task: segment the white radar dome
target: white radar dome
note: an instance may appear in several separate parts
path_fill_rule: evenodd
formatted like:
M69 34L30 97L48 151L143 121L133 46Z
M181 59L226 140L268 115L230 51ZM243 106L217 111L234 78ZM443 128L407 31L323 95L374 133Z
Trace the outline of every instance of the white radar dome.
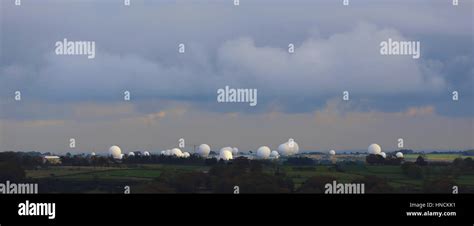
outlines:
M397 152L396 155L397 158L403 158L404 156L402 152Z
M231 150L225 149L223 150L221 150L219 155L219 159L221 159L225 161L227 161L233 159L232 153Z
M109 148L109 155L113 157L115 159L121 159L122 157L122 152L120 148L121 147L119 147L115 145Z
M297 143L293 141L294 142L286 142L280 145L279 144L278 151L281 156L288 156L293 155L298 153L299 149L299 147Z
M205 158L209 156L210 150L211 150L209 145L205 144L200 144L202 145L199 145L197 152L198 156L199 154L200 156Z
M257 149L257 157L262 159L266 159L270 157L271 151L271 149L270 148L266 146L263 146Z
M381 153L382 151L381 147L377 144L373 143L375 144L371 144L368 148L368 152L369 154L373 154L377 155Z

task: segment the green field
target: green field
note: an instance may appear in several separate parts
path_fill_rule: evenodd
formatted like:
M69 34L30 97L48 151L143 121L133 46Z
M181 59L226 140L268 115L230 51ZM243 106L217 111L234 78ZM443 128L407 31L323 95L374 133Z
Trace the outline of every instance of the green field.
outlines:
M296 187L298 187L308 179L313 176L332 176L337 178L338 182L344 183L348 183L356 179L362 178L365 176L375 176L386 179L390 185L396 188L407 186L421 188L424 180L422 179L413 179L404 175L400 166L386 166L382 165L378 166L373 166L368 165L364 166L355 166L351 168L347 168L344 172L338 172L326 166L310 167L306 167L311 170L301 170L301 167L292 167L288 166L284 168L288 176L292 177ZM456 181L459 185L474 188L474 172L467 173L458 177ZM435 167L431 169L431 173L432 174L423 179L435 179L441 176L445 167Z
M106 192L112 186L119 185L125 183L144 184L155 181L164 174L172 178L182 173L191 172L208 172L210 166L193 165L154 164L141 164L131 166L123 165L119 167L85 167L63 166L51 166L45 169L31 170L26 171L28 178L40 180L44 179L76 184L86 184L103 183L105 187L108 183L108 188L104 187L92 188L97 190L92 190L90 187L84 188L84 192ZM428 180L432 180L448 176L450 176L449 166L439 165L435 165L428 168L423 168L424 175L424 179L414 179L407 176L402 172L401 166L389 165L372 165L361 164L357 165L347 165L338 170L332 165L295 166L285 165L280 165L280 170L284 172L287 178L292 179L295 191L306 181L310 178L316 176L330 176L336 178L337 182L344 183L349 183L367 176L375 176L386 180L389 185L395 189L400 188L409 188L413 191L422 191L423 184ZM470 191L474 191L474 172L458 172L454 179L456 184L466 188ZM438 155L435 159L455 159L458 155ZM275 174L276 167L267 167L262 170L268 174ZM414 159L419 155L409 157Z
M53 177L57 179L74 180L79 180L83 181L92 180L118 180L122 181L127 180L151 180L157 178L165 171L171 173L175 173L197 171L203 171L208 170L208 167L198 166L168 165L154 164L143 164L133 168L127 167L84 167L62 166L54 166L47 169L35 170L27 170L27 177L35 179L45 178L49 178Z
M348 183L356 179L358 179L371 175L387 179L393 187L399 187L405 185L411 185L420 186L421 181L411 179L403 175L399 166L374 166L356 167L349 169L345 172L337 172L328 168L330 167L321 166L316 168L316 170L309 171L303 170L295 170L290 167L285 168L287 171L287 175L294 178L294 182L297 187L301 186L301 184L309 178L313 176L332 176L338 179L338 182Z
M454 159L459 158L466 158L470 156L464 156L460 154L433 154L429 153L423 155L426 161L447 161L452 162ZM404 157L407 161L415 161L417 157L421 155L419 154L405 154Z

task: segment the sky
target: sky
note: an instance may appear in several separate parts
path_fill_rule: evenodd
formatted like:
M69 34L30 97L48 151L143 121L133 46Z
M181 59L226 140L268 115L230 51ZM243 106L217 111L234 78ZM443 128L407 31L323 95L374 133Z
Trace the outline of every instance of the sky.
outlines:
M274 149L292 137L302 150L364 150L372 143L380 144L383 150L396 150L399 138L404 139L404 147L416 150L462 150L474 148L474 2L469 0L459 0L459 6L454 6L447 0L351 0L349 6L343 6L342 1L320 0L240 0L240 6L233 6L233 0L165 0L159 1L131 0L131 6L124 6L121 0L22 1L22 6L15 6L12 1L0 0L0 151L49 151L57 153L104 152L112 145L119 145L125 151L158 151L178 146L179 138L185 138L186 151L202 143L210 144L213 151L229 145L244 150L255 150L264 144ZM258 104L254 108L247 103L220 103L216 101L216 90L225 87L258 89ZM408 56L385 56L380 54L380 42L389 40L420 41L421 55L418 60ZM71 41L95 41L96 57L55 55L55 43L66 38ZM130 91L131 101L123 101L124 90ZM178 53L179 43L185 44L186 53ZM14 101L15 91L21 91L21 101ZM459 101L452 101L452 91L458 91ZM77 141L74 150L69 147L70 137ZM349 101L342 100L343 91L349 91ZM294 53L287 52L290 42L296 47Z

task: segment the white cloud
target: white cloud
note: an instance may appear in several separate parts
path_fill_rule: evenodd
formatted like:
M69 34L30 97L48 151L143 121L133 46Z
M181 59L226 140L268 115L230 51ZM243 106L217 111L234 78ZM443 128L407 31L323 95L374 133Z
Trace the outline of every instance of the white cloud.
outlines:
M45 54L47 64L38 71L36 77L24 82L37 92L40 98L62 99L97 100L105 99L119 101L124 90L132 91L132 98L181 98L191 101L199 95L213 101L216 88L226 85L254 88L258 88L261 96L272 98L273 94L315 98L329 94L338 95L345 90L359 94L378 95L436 92L443 88L445 84L438 67L415 60L408 56L380 56L379 51L379 43L390 38L397 40L409 40L394 29L378 29L374 26L365 23L358 26L352 31L333 35L328 38L309 38L297 46L294 54L288 54L286 47L256 46L252 38L239 38L222 43L217 51L216 66L206 61L215 54L197 45L187 47L191 54L184 56L172 65L135 55L114 55L98 50L96 59L90 60L82 56L72 56L68 57ZM22 70L5 69L6 78L19 74ZM260 100L258 104L266 104Z
M249 38L243 38L226 42L219 50L219 61L227 74L244 79L249 79L253 81L264 90L271 92L283 92L295 95L318 95L326 93L340 93L345 90L366 94L380 94L432 92L444 87L443 79L436 69L427 65L423 65L423 61L415 60L406 56L380 56L379 51L379 43L390 38L397 40L409 40L394 29L378 29L374 26L367 24L361 24L352 31L333 35L326 39L317 39L309 38L296 48L295 53L290 55L285 48L263 47L256 46L253 40Z

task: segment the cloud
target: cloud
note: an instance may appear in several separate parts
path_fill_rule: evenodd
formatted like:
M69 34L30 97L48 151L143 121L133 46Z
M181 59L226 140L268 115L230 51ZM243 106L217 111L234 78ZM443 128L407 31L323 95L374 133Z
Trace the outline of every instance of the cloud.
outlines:
M265 47L258 47L251 38L243 38L226 42L219 51L219 65L223 65L226 74L230 74L235 77L249 80L268 93L283 93L295 96L302 96L323 95L329 93L339 94L346 90L361 94L382 95L397 93L437 92L445 85L444 80L436 68L405 56L388 57L379 55L379 43L390 38L397 40L410 40L401 35L398 31L391 29L378 29L372 25L364 23L359 25L350 32L335 34L326 39L319 39L309 38L297 47L294 54L288 54L287 50L283 48Z
M219 111L225 108L215 102L215 91L227 85L244 88L257 88L259 92L259 104L256 111L266 111L276 105L282 106L280 110L303 112L320 108L325 99L340 96L343 91L349 91L355 99L359 95L380 98L391 95L430 94L437 94L447 85L438 65L404 56L380 56L379 51L379 43L390 38L397 40L410 40L395 29L381 29L369 23L362 23L350 31L331 35L327 38L309 37L296 47L294 54L288 54L286 47L258 46L252 38L244 37L229 40L219 44L216 50L205 48L198 43L190 43L187 49L190 53L179 57L175 62L153 61L149 58L134 54L122 55L111 54L99 48L96 59L90 60L83 56L57 56L50 53L43 54L45 64L35 69L13 65L5 67L1 78L5 83L18 85L10 87L9 93L13 93L13 88L26 89L30 92L31 98L46 101L74 102L93 101L121 101L124 91L130 91L132 100L167 100L186 101L198 107L204 105L211 111ZM230 106L228 111L251 111L255 110L238 106ZM302 98L308 99L300 106L295 108L295 101ZM153 112L160 109L149 109Z
M42 127L57 126L61 126L65 124L65 121L63 120L32 120L30 121L26 121L22 122L24 126L31 127Z
M407 110L405 114L412 117L419 116L432 115L436 112L435 111L433 106L427 106L423 107L412 107Z
M111 1L95 3L44 1L19 8L6 3L2 9L2 34L2 59L0 66L0 84L5 84L0 93L3 98L8 97L16 90L22 90L28 98L46 102L79 102L90 101L103 102L120 101L123 91L132 91L132 100L184 101L211 111L243 112L261 112L278 110L292 112L309 112L322 107L327 99L342 95L340 91L349 90L355 99L369 98L372 108L387 111L398 111L415 103L403 104L411 100L420 106L433 105L440 109L446 93L453 88L460 91L465 99L473 100L472 84L474 73L472 48L461 48L472 45L472 20L462 19L472 14L472 2L465 2L463 7L446 7L444 3L420 0L411 4L376 3L363 1L345 8L338 3L322 5L318 2L302 0L291 4L285 1L257 1L244 4L238 8L220 1L208 1L204 3L182 2L136 2L133 7L124 8ZM255 108L246 108L236 105L216 105L215 90L226 85L259 88L259 105ZM420 40L422 47L422 59L414 60L408 57L383 57L378 54L379 42L388 38L403 40ZM53 55L55 42L65 38L72 40L94 40L97 45L97 59L89 60L84 57L60 57ZM474 110L444 108L439 113L453 115L472 115ZM178 43L186 43L187 54L177 54ZM287 46L290 42L295 44L297 52L288 55ZM158 112L159 108L150 109L141 108L145 113ZM395 100L389 108L385 103L388 98ZM428 7L422 13L416 8L420 6ZM261 15L261 8L265 8L265 16ZM381 6L391 4L390 9ZM405 12L401 18L397 12ZM337 11L338 18L331 16ZM67 16L68 21L60 20Z
M420 0L401 5L398 0L376 1L358 1L346 8L338 1L321 2L309 0L288 1L284 0L247 1L236 9L230 1L136 1L127 9L115 0L97 2L45 0L29 2L20 7L2 2L0 46L0 147L15 149L39 148L64 151L69 137L78 137L79 148L97 147L106 150L110 144L123 142L126 149L143 148L144 144L156 147L172 147L181 136L192 142L213 142L215 146L242 145L249 149L264 145L279 144L293 136L302 145L302 149L363 149L374 140L389 148L399 136L407 137L412 148L432 148L472 147L474 104L474 71L472 1L463 1L459 7L452 7L442 1ZM252 108L245 105L216 103L216 90L227 85L237 88L258 88L258 105ZM379 42L389 39L421 41L421 60L400 56L387 57L379 55ZM54 56L54 42L64 39L96 41L96 58L92 61L83 56ZM22 90L22 102L15 102L12 98L15 90ZM460 100L454 103L450 97L452 90L460 91ZM186 54L177 54L178 43L186 43ZM341 102L343 90L350 91L350 102ZM125 90L131 91L131 102L125 102L122 95ZM288 43L293 43L297 49L293 55L287 52Z

